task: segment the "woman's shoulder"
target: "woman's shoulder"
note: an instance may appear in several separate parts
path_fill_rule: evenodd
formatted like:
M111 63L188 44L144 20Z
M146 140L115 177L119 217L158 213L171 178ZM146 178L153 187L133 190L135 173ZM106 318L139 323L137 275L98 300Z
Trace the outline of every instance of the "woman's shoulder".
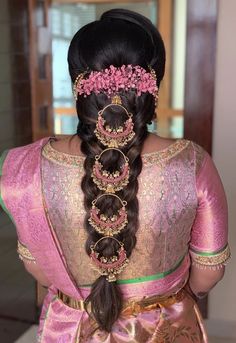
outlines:
M4 153L6 152L10 153L14 153L27 152L33 150L42 146L51 138L49 137L45 137L40 139L39 139L35 141L27 143L28 144L21 145L14 147L10 147L10 148L5 150Z
M207 159L210 159L211 161L211 157L207 151L199 144L191 140L189 140L193 154L193 156L195 167L195 174L197 175L202 167L204 163Z
M143 154L155 152L160 152L174 150L178 151L179 150L183 150L183 148L188 148L194 153L192 154L198 157L198 158L202 157L207 153L205 149L200 145L193 141L185 138L167 138L156 135L158 134L150 133L147 139L145 140L142 151Z
M57 151L63 153L71 155L83 155L80 148L81 144L81 140L79 136L76 134L74 135L56 135L52 137L51 138L50 143L52 147L53 148Z
M204 161L211 158L207 151L199 144L192 140L184 138L173 139L171 138L164 138L153 134L150 136L149 147L152 146L152 150L157 152L159 158L161 156L165 159L171 159L174 157L184 159L182 160L188 159L194 164L196 175L203 165ZM147 145L145 150L148 150Z
M12 147L4 151L0 154L2 160L6 155L19 156L19 158L26 154L35 154L36 150L40 150L50 142L50 143L57 150L60 152L71 153L73 154L73 150L78 152L78 147L77 145L77 150L75 150L75 145L73 141L73 144L71 143L74 136L68 135L51 135L53 136L44 137L33 142L31 142L27 144L15 147ZM80 147L79 150L80 152Z
M167 149L177 142L178 140L170 138L161 137L154 133L149 133L147 138L145 140L142 149L142 154L147 154L152 153L159 152L163 151Z

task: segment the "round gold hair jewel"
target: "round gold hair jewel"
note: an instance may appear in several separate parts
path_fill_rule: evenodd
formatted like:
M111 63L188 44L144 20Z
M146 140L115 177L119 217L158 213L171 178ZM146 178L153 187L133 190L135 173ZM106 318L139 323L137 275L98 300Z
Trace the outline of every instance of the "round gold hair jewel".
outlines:
M135 133L133 130L134 125L132 119L133 115L127 111L127 109L122 105L122 101L119 95L115 95L117 96L113 96L111 104L108 105L98 112L98 115L95 132L96 137L100 140L102 144L109 147L113 147L117 148L120 146L124 146L134 137ZM104 111L112 106L117 106L123 109L128 117L124 124L124 126L120 126L112 129L109 125L105 125L106 123L103 117Z
M95 163L93 167L92 175L93 182L97 185L100 190L103 190L108 193L114 193L122 189L129 183L129 160L120 149L114 148L105 148L100 154L95 156ZM103 166L101 162L99 160L104 152L108 151L110 150L115 150L119 152L120 152L124 159L124 163L120 169L121 169L121 171L117 170L111 173L106 170L102 170Z
M95 244L90 246L91 251L90 256L91 259L94 265L93 268L98 271L101 275L107 276L106 279L109 282L115 282L117 279L117 274L121 273L129 261L126 254L123 243L116 239L116 238L108 236L107 236L100 238ZM119 245L121 247L117 250L117 254L110 257L102 256L98 256L101 254L96 251L97 244L98 245L98 243L105 239L112 239L116 241Z
M90 216L88 220L88 221L93 228L99 233L110 237L120 233L120 231L124 229L128 222L127 217L127 212L125 206L127 205L127 201L122 201L119 196L116 195L112 193L104 193L99 196L94 200L92 202L92 207L90 211ZM104 214L98 214L100 213L100 209L96 207L96 203L100 198L104 196L109 196L107 195L111 196L116 197L120 202L122 206L118 211L117 214L114 214L110 217Z

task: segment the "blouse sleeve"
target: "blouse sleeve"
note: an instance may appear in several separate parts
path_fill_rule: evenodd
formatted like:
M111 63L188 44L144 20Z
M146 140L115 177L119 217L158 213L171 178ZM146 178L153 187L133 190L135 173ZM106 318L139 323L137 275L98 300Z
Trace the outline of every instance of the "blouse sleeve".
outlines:
M27 246L22 243L18 240L17 243L17 252L20 259L25 262L30 263L32 262L35 263L37 262L28 249ZM5 205L1 195L1 180L3 176L4 178L3 171L3 167L4 161L7 155L8 151L6 149L0 156L0 209L2 206L2 208L8 215L12 220L13 222L13 220Z
M224 265L230 257L230 251L228 243L228 213L226 196L220 177L214 164L209 154L202 149L202 162L196 175L196 188L198 200L198 204L197 211L191 233L190 252L192 263L200 268L218 269Z

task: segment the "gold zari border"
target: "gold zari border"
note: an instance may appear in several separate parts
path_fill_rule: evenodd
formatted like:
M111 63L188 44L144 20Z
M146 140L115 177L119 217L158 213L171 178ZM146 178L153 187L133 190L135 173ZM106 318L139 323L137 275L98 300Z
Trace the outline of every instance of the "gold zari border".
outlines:
M228 243L224 250L219 253L206 256L202 255L199 254L190 250L190 253L192 258L193 264L202 266L211 267L223 266L229 259L231 255L229 246Z
M34 262L34 263L36 262L35 259L30 252L26 246L24 245L19 241L17 241L17 252L19 256L20 259L22 260L26 260L28 262Z
M84 161L85 157L81 155L82 156L77 155L73 155L55 150L52 146L50 142L50 141L43 147L42 154L45 158L46 158L51 161L53 161L61 165L67 165L71 166L76 167L80 166L82 161Z
M173 157L189 145L190 141L183 139L179 139L167 147L159 151L149 152L151 153L145 153L141 155L144 164L150 164L161 163L166 161ZM49 160L54 162L60 165L75 167L83 167L83 163L86 156L78 155L73 155L55 150L52 146L49 139L49 142L44 146L42 151L42 155Z

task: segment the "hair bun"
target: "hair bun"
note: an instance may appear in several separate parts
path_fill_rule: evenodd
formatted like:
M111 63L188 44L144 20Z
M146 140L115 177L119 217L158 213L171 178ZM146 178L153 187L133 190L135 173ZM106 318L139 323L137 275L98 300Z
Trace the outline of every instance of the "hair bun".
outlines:
M116 8L118 9L112 9L107 11L103 13L100 19L102 21L108 19L119 19L136 25L140 27L149 37L152 45L154 49L153 58L153 60L149 62L150 67L154 67L159 61L157 55L158 55L156 50L157 42L157 37L158 35L159 45L161 40L164 49L164 44L160 35L151 21L151 20L139 13L131 11L131 10ZM159 85L161 78L162 80L163 75L160 75L160 81L158 77L158 85ZM165 59L165 52L163 58ZM164 74L164 70L163 73Z
M129 10L124 9L120 9L116 8L118 9L112 9L105 12L101 15L100 20L111 19L118 19L126 21L137 25L143 29L148 33L147 31L147 27L145 26L151 26L153 25L151 21L146 17L140 14Z

